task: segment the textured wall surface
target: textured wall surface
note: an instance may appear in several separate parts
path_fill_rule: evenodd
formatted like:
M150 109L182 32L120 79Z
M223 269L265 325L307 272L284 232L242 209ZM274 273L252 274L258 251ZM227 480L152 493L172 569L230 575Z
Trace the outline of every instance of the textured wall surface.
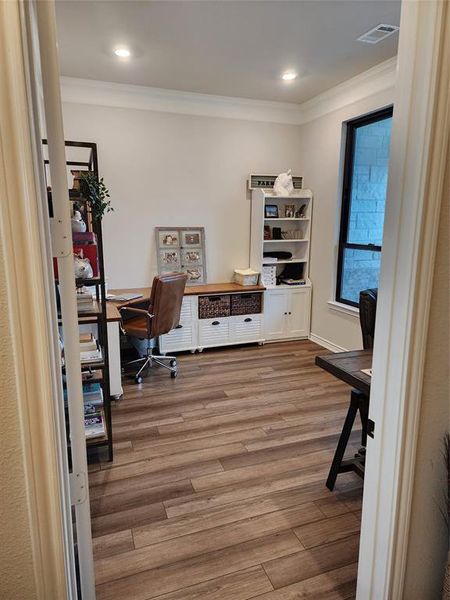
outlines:
M0 393L2 408L2 415L0 421L0 548L0 599L5 600L33 600L36 596L31 545L28 502L23 457L23 445L20 426L21 418L16 386L16 376L12 356L8 301L5 277L2 237L0 236Z

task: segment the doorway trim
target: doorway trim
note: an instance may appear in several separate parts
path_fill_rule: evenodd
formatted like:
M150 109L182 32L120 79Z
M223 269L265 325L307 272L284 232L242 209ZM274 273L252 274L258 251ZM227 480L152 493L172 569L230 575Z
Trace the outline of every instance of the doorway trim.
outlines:
M448 96L450 53L445 35L450 13L445 2L434 0L430 2L403 1L402 8L388 190L373 365L373 377L369 418L375 422L375 438L368 442L359 563L357 600L402 598L406 565L426 341L440 204L442 196L448 144L449 112Z
M11 375L16 384L21 430L24 468L27 484L28 521L18 525L29 529L34 570L34 586L36 599L68 598L70 573L65 559L64 488L61 473L58 440L61 434L60 425L54 410L55 389L53 343L49 334L51 330L48 319L48 299L45 270L46 263L43 250L39 217L39 191L36 186L33 151L33 129L29 119L26 74L26 44L21 17L21 1L0 2L0 71L3 84L0 89L0 194L3 200L0 221L8 295L7 304L12 335L11 353L14 360L14 371Z

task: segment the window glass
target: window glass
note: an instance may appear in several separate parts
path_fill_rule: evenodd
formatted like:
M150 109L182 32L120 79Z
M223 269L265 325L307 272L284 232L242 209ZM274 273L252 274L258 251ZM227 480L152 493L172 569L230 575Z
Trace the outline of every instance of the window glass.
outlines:
M337 279L336 301L358 306L360 291L378 286L384 222L389 162L390 139L392 123L392 107L347 123L343 193Z
M360 291L378 287L381 253L366 250L344 249L343 269L344 275L342 283L342 296L347 299L355 303L359 303L359 295Z
M381 246L382 242L388 171L390 138L392 118L387 119L359 127L355 131L355 143L353 165L351 180L350 214L347 241L351 243L369 243Z

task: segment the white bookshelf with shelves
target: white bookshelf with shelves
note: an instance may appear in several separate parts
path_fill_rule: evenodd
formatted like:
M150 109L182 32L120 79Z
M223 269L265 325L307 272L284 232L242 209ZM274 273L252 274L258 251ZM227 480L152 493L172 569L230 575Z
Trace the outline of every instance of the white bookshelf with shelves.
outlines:
M263 188L252 189L250 262L251 268L262 273L271 272L266 278L262 277L262 283L266 286L264 310L264 324L265 340L270 341L307 338L309 334L310 322L311 291L312 285L309 274L311 229L313 205L313 196L310 189L295 189L290 196L276 196L271 189ZM290 285L279 281L284 272L286 279L304 280L303 284ZM266 253L290 253L290 257L281 254L276 260L269 258Z

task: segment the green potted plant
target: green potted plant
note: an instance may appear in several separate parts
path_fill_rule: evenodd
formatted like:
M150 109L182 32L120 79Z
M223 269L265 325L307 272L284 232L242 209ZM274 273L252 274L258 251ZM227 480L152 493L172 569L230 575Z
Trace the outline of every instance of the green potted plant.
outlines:
M98 179L93 172L80 172L80 190L83 196L88 199L91 206L92 213L94 220L101 220L105 213L114 211L114 209L111 205L111 201L107 199L110 197L109 191L104 183L103 178Z

